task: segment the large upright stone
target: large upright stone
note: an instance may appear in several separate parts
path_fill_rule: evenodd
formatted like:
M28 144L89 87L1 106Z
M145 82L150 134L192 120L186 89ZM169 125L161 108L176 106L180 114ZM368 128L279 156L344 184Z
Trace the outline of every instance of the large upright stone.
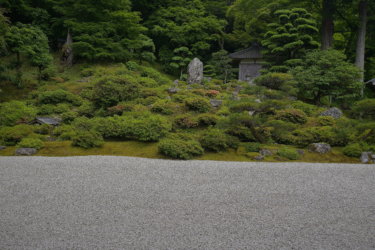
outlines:
M203 64L198 58L194 58L190 63L188 66L188 83L191 84L197 83L200 84L202 83L204 77L203 74Z

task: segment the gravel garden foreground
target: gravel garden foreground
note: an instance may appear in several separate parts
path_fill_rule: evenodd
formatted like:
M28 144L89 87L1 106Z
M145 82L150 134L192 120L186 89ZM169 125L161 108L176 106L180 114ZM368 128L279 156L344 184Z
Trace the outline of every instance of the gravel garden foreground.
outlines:
M375 249L375 165L339 164L284 163L193 161L178 161L106 156L88 156L84 157L0 157L0 249L7 249L215 249Z

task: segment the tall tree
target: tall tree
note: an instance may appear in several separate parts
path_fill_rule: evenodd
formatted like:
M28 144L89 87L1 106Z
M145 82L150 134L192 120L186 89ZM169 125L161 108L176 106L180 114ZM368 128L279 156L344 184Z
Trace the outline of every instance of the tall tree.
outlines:
M361 0L359 4L359 25L357 41L356 52L356 61L355 63L358 68L362 71L360 81L363 82L364 78L365 55L366 39L367 16L367 11L368 1L366 0ZM363 94L363 89L362 91L362 96Z
M56 0L56 11L62 16L56 19L55 26L60 28L70 29L71 33L74 38L73 48L77 58L82 58L90 60L103 61L125 61L132 58L131 48L134 42L141 42L142 34L147 30L140 24L141 20L140 14L131 11L131 5L130 0L98 0L94 2L89 0Z
M299 8L295 8L291 10L279 10L274 13L278 18L277 22L268 24L269 31L265 34L262 44L265 48L265 55L271 71L275 71L284 72L288 70L288 66L295 64L305 55L307 50L318 48L320 44L315 40L315 36L318 32L315 21L310 14L305 9Z
M325 50L333 47L334 26L334 22L335 4L335 0L323 0L322 17L322 46L321 46L323 50Z

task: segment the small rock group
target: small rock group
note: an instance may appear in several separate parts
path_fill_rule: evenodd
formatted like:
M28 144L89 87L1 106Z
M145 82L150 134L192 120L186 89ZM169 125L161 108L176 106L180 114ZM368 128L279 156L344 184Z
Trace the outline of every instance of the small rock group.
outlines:
M362 152L360 159L362 163L367 164L375 163L375 153L371 152Z

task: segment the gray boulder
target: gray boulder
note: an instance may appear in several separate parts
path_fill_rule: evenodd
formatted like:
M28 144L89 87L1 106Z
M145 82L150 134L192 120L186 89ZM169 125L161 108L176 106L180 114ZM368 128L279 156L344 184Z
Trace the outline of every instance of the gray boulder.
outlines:
M375 162L375 158L373 158L373 156L372 152L362 152L360 159L362 163L366 164L370 163L374 163Z
M200 84L202 83L204 77L203 74L203 64L198 58L194 58L190 63L188 66L188 83L191 84L197 83Z
M267 149L262 149L258 152L263 156L272 156L273 154L273 152L271 150Z
M168 91L170 94L174 94L179 92L181 90L179 88L173 87L171 88L169 88Z
M259 156L255 156L253 159L253 160L260 161L264 160L264 156L262 155L257 155Z
M331 151L331 146L329 144L323 143L314 143L309 146L309 150L312 152L320 153L321 154L325 154Z
M217 108L221 106L223 102L224 101L220 100L211 99L210 102L212 106L212 107Z
M25 156L29 156L33 155L37 153L37 149L33 148L18 148L17 150L16 148L15 155Z
M342 117L343 116L343 112L339 109L335 107L333 108L331 108L321 113L320 116L330 116L336 119L338 119Z
M0 150L2 150L6 149L6 146L0 146Z

